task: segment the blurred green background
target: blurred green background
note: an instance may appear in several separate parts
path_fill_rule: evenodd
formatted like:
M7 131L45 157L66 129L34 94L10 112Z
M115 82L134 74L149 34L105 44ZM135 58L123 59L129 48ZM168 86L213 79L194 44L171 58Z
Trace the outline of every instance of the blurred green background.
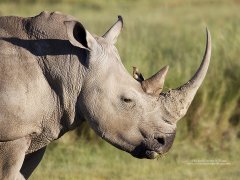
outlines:
M177 136L172 148L167 155L156 160L138 160L106 143L95 135L86 123L81 128L67 134L62 138L49 146L42 162L30 179L50 179L163 179L239 179L240 175L240 60L240 0L126 0L18 0L12 1L8 0L0 2L0 15L34 16L44 10L53 11L59 11L77 17L91 33L102 35L116 20L118 15L123 15L125 27L118 41L117 46L124 65L130 73L133 65L138 67L147 78L167 63L170 67L165 86L165 90L176 87L185 82L193 75L201 61L205 46L205 31L206 25L212 34L212 57L210 67L204 82L197 94L186 116L178 123Z

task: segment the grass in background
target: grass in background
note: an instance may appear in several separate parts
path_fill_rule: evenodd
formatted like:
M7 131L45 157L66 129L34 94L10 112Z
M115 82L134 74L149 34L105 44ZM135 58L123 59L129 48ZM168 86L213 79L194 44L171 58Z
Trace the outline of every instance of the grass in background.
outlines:
M49 179L53 180L63 179L74 180L78 179L91 180L104 180L108 179L115 180L128 180L132 179L137 180L182 179L199 179L203 180L216 179L238 179L239 175L239 164L240 159L237 155L237 150L233 153L236 157L231 156L230 153L221 151L210 153L199 145L191 145L191 141L175 142L173 147L167 155L157 160L140 160L134 158L130 155L119 150L102 141L97 144L75 141L71 142L67 135L64 140L68 142L55 143L50 146L44 159L40 166L31 178L33 180ZM208 164L195 163L198 161L208 163Z
M116 149L96 138L92 133L82 133L92 142L77 140L76 133L72 133L50 146L42 163L31 179L79 179L202 179L237 179L240 175L239 149L240 139L240 54L240 16L239 12L240 6L240 0L204 0L200 1L194 0L158 0L146 1L142 0L136 1L82 0L41 1L33 0L20 0L16 1L0 1L0 15L33 16L44 10L53 11L60 11L78 18L90 32L101 35L115 22L119 13L124 19L124 28L117 45L119 53L126 68L131 73L131 66L137 66L147 78L165 65L171 65L166 79L165 90L179 86L188 80L196 70L200 63L204 52L205 44L205 31L206 25L211 33L213 42L211 64L204 82L197 94L186 116L179 122L176 140L171 150L166 157L162 158L157 161L139 160L133 158L129 155ZM212 165L186 164L195 160L226 160L231 165Z

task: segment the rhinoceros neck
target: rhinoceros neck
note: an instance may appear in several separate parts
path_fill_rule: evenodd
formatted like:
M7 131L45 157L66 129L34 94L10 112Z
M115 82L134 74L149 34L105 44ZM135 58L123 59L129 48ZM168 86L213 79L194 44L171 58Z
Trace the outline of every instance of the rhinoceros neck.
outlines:
M25 19L23 23L24 24L24 28L28 37L29 44L32 44L29 48L30 50L36 57L45 77L54 93L57 95L61 120L60 121L61 132L62 134L71 129L75 128L80 122L79 118L75 115L78 114L76 106L78 96L81 90L82 83L84 75L84 67L81 63L84 57L84 51L72 46L68 40L64 24L64 20L69 20L70 17L61 14L44 12L32 18Z
M46 57L42 57L38 59L38 61L43 71L44 75L50 86L57 96L59 101L60 111L62 117L60 122L65 130L72 129L80 123L75 114L79 114L77 111L77 99L81 90L84 73L83 67L79 62L78 58L71 54L69 55L62 56Z

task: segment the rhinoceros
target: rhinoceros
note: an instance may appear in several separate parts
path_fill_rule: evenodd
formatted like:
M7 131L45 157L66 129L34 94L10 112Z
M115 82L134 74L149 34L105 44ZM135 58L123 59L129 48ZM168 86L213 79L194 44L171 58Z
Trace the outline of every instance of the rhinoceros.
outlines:
M120 15L117 20L103 36L94 36L74 17L57 12L43 12L36 16L27 18L12 16L0 17L0 154L0 179L27 179L40 162L49 143L59 138L67 132L81 125L84 119L89 123L91 128L101 137L114 146L129 153L136 158L144 158L153 159L169 150L173 143L176 131L176 124L186 113L197 91L204 79L209 65L211 53L211 37L207 29L207 40L205 52L202 62L194 76L186 83L177 88L162 92L168 66L165 67L148 79L144 78L137 68L134 68L133 77L127 72L122 63L115 44L123 26L123 20Z

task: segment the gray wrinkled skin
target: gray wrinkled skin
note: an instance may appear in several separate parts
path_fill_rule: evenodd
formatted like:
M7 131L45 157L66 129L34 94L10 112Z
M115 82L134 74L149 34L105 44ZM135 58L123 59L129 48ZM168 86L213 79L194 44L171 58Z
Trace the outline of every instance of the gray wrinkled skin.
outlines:
M47 145L54 140L60 138L64 133L81 125L82 119L86 119L98 135L118 148L127 152L138 158L156 158L158 154L166 153L170 148L174 140L177 121L184 116L197 90L205 77L210 60L211 48L211 40L209 32L207 31L208 38L206 50L201 66L191 80L184 85L174 90L159 94L163 87L164 80L168 67L163 68L154 76L146 80L136 80L125 69L114 45L123 26L122 17L101 37L94 37L77 21L72 17L57 12L53 13L43 12L37 16L28 18L14 17L0 17L0 179L27 179L42 159Z

